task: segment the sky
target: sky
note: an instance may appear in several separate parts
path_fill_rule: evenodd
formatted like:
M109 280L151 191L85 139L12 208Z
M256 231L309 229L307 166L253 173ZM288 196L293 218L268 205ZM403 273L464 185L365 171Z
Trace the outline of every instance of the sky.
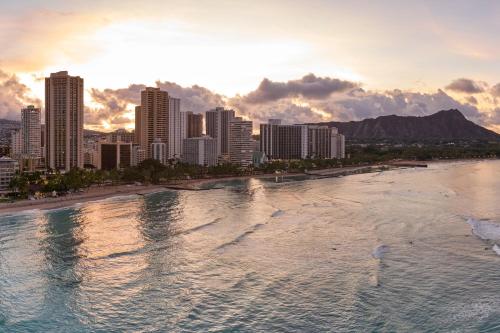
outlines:
M481 125L500 132L500 2L451 0L431 1L397 1L275 0L271 1L183 0L118 1L0 0L0 118L19 119L22 105L31 104L43 106L44 88L43 78L52 72L66 70L85 79L85 126L92 129L111 130L118 128L133 128L133 106L139 103L140 90L147 86L159 86L181 100L181 108L186 111L202 112L220 105L235 109L238 114L253 120L255 127L269 118L281 117L288 123L356 120L390 114L423 116L443 109L458 108L469 119Z

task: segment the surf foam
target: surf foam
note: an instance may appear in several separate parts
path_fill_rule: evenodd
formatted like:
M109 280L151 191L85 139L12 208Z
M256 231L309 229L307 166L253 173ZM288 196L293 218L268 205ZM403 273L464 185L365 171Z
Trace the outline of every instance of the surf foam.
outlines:
M500 246L499 246L496 244L495 244L492 249L493 249L494 252L498 255L500 255Z
M467 222L472 228L473 234L480 238L484 240L500 241L500 224L494 222L482 220L476 220L470 217Z

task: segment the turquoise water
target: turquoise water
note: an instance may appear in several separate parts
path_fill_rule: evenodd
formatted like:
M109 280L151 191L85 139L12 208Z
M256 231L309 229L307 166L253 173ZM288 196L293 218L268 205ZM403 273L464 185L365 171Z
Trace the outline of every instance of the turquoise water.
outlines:
M223 184L225 188L195 192L166 192L143 196L119 197L52 211L32 211L0 217L0 332L366 332L500 332L500 257L493 249L500 222L500 161L431 164L429 169L408 169L338 178L276 183L270 180L235 181Z

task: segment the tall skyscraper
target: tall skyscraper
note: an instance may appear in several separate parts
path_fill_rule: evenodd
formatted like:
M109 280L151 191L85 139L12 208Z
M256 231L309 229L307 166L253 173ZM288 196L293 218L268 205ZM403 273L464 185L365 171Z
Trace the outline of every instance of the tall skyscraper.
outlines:
M219 157L226 158L229 153L229 123L235 116L234 110L226 110L222 107L218 107L213 110L207 111L206 114L206 131L209 136L217 140L217 152Z
M84 83L83 79L77 76L70 76L66 70L61 72L52 73L45 81L46 155L46 161L49 168L67 171L74 167L83 168L83 143L84 101L83 95L84 89Z
M41 150L41 112L40 108L36 108L32 105L28 106L28 107L21 110L22 153L25 158L34 159L38 159L42 157Z
M246 121L239 117L235 117L230 122L230 135L229 144L230 148L229 153L231 163L236 164L243 166L248 166L252 164L253 149L252 126L253 128L252 121Z
M152 158L152 143L156 140L160 142L166 143L168 139L168 120L169 98L168 93L157 88L147 87L145 90L141 91L141 106L139 107L140 113L140 122L139 127L135 129L136 133L140 133L140 147L146 151L146 158Z
M160 90L160 88L148 87L141 92L141 106L136 108L136 126L135 131L141 148L145 150L147 158L153 158L152 144L161 142L167 144L167 154L168 158L180 158L182 150L181 126L180 99L174 98L168 95L168 92Z
M168 125L168 150L167 154L169 159L180 159L182 152L182 139L183 141L181 125L180 99L169 96Z

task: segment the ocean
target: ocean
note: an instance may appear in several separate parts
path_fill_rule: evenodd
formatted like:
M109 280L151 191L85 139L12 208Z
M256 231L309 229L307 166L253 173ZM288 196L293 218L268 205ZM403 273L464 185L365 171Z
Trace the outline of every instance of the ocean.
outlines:
M141 196L122 196L49 211L35 210L0 216L0 332L500 332L500 246L500 191L500 160L432 163L427 168L405 169L325 179L258 179L223 181L209 185L214 189L203 191L168 191Z

